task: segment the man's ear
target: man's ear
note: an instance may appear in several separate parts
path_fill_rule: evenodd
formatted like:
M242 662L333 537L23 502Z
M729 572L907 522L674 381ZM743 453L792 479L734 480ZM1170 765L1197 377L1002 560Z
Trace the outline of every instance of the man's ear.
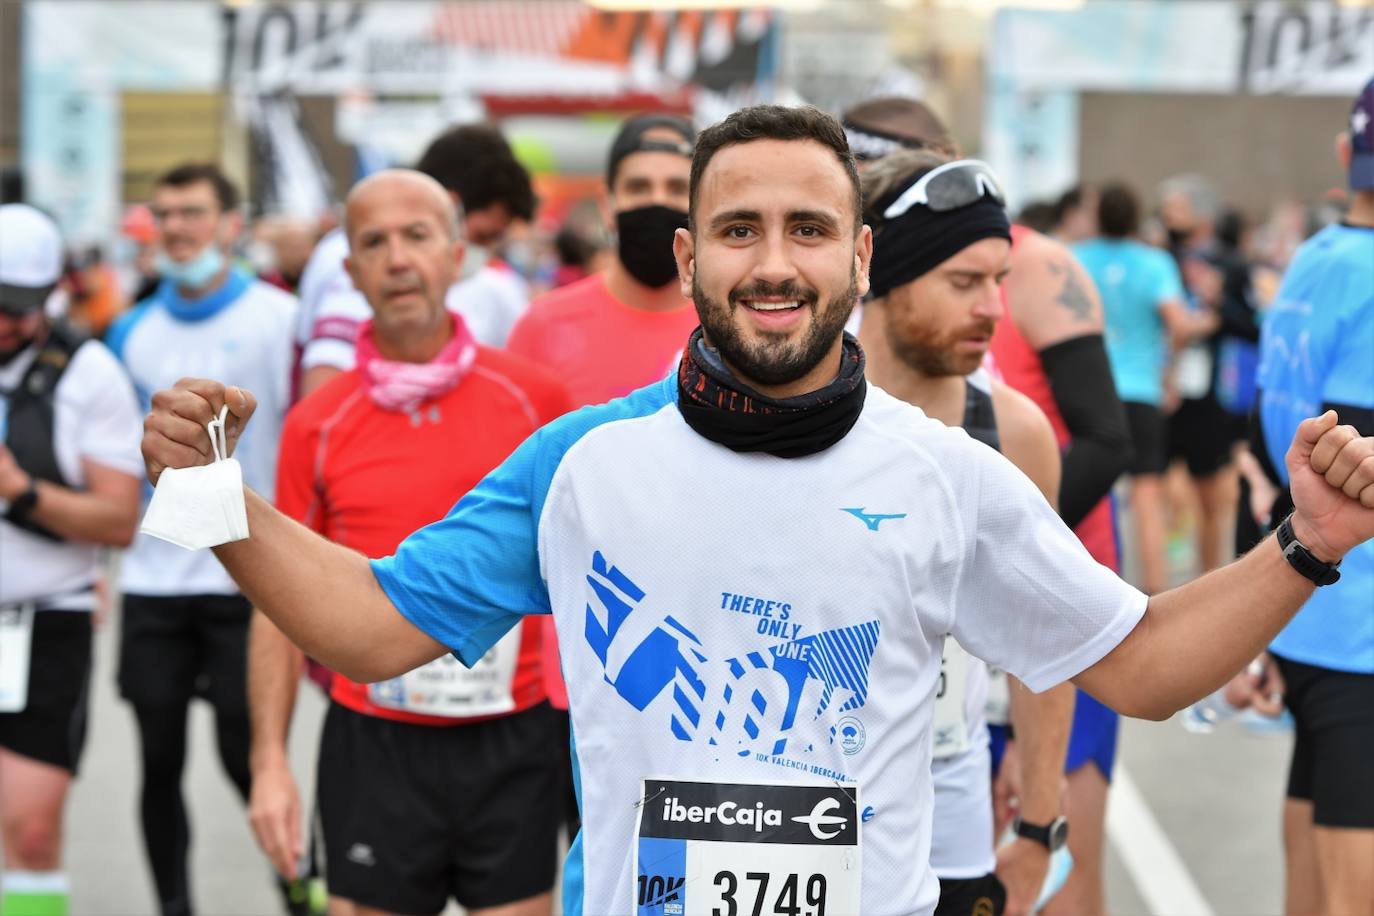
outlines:
M219 243L226 247L231 247L237 241L244 229L244 219L242 213L236 209L228 211L224 214L223 230L223 237L218 239Z
M604 187L598 198L598 204L603 223L609 231L614 231L616 227L616 213L614 207L614 200L609 190Z
M452 259L452 277L455 278L459 276L463 264L468 254L467 244L464 240L455 238L451 243Z
M855 263L856 281L858 293L861 298L867 294L870 284L869 275L872 253L872 229L867 225L863 225L855 244Z
M678 271L681 295L685 298L692 298L695 266L694 255L694 239L690 230L680 228L674 231L673 249Z
M343 264L344 268L350 279L353 283L355 289L361 292L361 288L357 284L357 276L355 262L350 253L344 257Z
M1348 173L1350 168L1353 152L1351 139L1349 133L1343 131L1335 138L1335 150L1338 161L1341 166L1342 172Z

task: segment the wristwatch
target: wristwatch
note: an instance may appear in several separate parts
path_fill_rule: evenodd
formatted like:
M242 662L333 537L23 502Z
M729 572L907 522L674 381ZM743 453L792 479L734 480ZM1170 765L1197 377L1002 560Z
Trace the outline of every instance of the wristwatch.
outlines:
M1032 840L1043 845L1052 853L1063 847L1067 841L1069 824L1066 817L1061 815L1057 817L1046 826L1036 825L1023 821L1020 817L1016 817L1013 822L1013 831L1018 836Z
M29 485L25 491L19 494L9 501L4 513L4 517L11 522L22 522L27 521L29 515L35 507L38 501L37 482L31 478Z
M1332 564L1321 561L1312 554L1309 549L1298 541L1293 531L1291 513L1277 528L1277 540L1284 557L1295 570L1319 587L1332 584L1340 580L1339 562Z

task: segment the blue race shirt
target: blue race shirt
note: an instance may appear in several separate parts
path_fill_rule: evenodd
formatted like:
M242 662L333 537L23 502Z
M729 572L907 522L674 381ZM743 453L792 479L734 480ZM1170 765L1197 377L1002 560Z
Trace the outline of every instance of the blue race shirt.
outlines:
M1163 377L1169 354L1168 333L1159 312L1160 304L1170 300L1184 301L1185 295L1177 267L1168 253L1136 241L1099 238L1075 245L1072 250L1092 278L1100 293L1104 310L1104 337L1116 387L1122 400L1159 406L1163 399Z
M1374 409L1374 228L1329 225L1298 249L1262 328L1259 385L1261 392L1260 412L1268 454L1287 484L1286 453L1301 420L1321 414L1325 403ZM1271 644L1272 651L1298 662L1343 671L1374 674L1374 542L1368 542L1349 552L1342 563L1340 582L1317 590L1299 613Z

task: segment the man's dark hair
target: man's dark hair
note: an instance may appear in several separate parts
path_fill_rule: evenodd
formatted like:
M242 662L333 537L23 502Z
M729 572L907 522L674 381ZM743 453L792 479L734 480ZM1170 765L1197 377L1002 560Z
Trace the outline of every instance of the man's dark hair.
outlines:
M450 128L436 137L422 154L415 168L433 178L460 198L463 208L468 211L481 210L498 203L503 204L514 219L531 220L534 214L535 200L529 175L515 157L507 141L495 127L485 124L469 124Z
M875 129L911 140L924 148L930 148L951 158L957 158L960 154L957 144L943 121L929 106L913 98L897 96L889 96L865 100L844 111L843 120L858 127Z
M1053 205L1053 224L1058 225L1063 222L1069 211L1078 207L1083 203L1085 195L1085 187L1081 184L1077 184L1064 191Z
M241 199L238 189L217 164L205 162L180 164L160 176L155 182L154 187L168 187L181 188L204 181L213 187L221 212L229 212L238 208Z
M1048 201L1041 200L1029 202L1021 209L1014 222L1044 234L1050 234L1053 230L1058 221L1057 215L1058 209L1055 203Z
M1138 195L1127 185L1119 182L1112 182L1103 186L1099 192L1098 209L1099 232L1107 238L1126 238L1135 234L1139 227L1140 207Z
M691 169L689 191L689 225L694 226L697 193L702 175L713 156L724 147L760 140L798 141L811 140L830 148L844 169L852 187L852 205L854 213L854 229L857 234L862 225L860 179L843 128L837 119L811 106L791 107L775 105L759 105L737 110L721 122L706 129L698 136Z

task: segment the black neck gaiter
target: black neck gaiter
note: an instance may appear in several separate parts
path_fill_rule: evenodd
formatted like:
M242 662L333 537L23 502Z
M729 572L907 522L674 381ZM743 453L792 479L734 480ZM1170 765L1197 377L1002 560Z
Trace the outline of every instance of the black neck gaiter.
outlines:
M701 328L697 328L690 337L678 371L678 407L685 421L697 434L737 452L762 452L783 458L803 457L823 451L841 440L855 424L862 410L866 393L864 354L855 337L845 333L840 373L836 379L822 389L792 398L775 399L759 393L739 382L705 351Z

